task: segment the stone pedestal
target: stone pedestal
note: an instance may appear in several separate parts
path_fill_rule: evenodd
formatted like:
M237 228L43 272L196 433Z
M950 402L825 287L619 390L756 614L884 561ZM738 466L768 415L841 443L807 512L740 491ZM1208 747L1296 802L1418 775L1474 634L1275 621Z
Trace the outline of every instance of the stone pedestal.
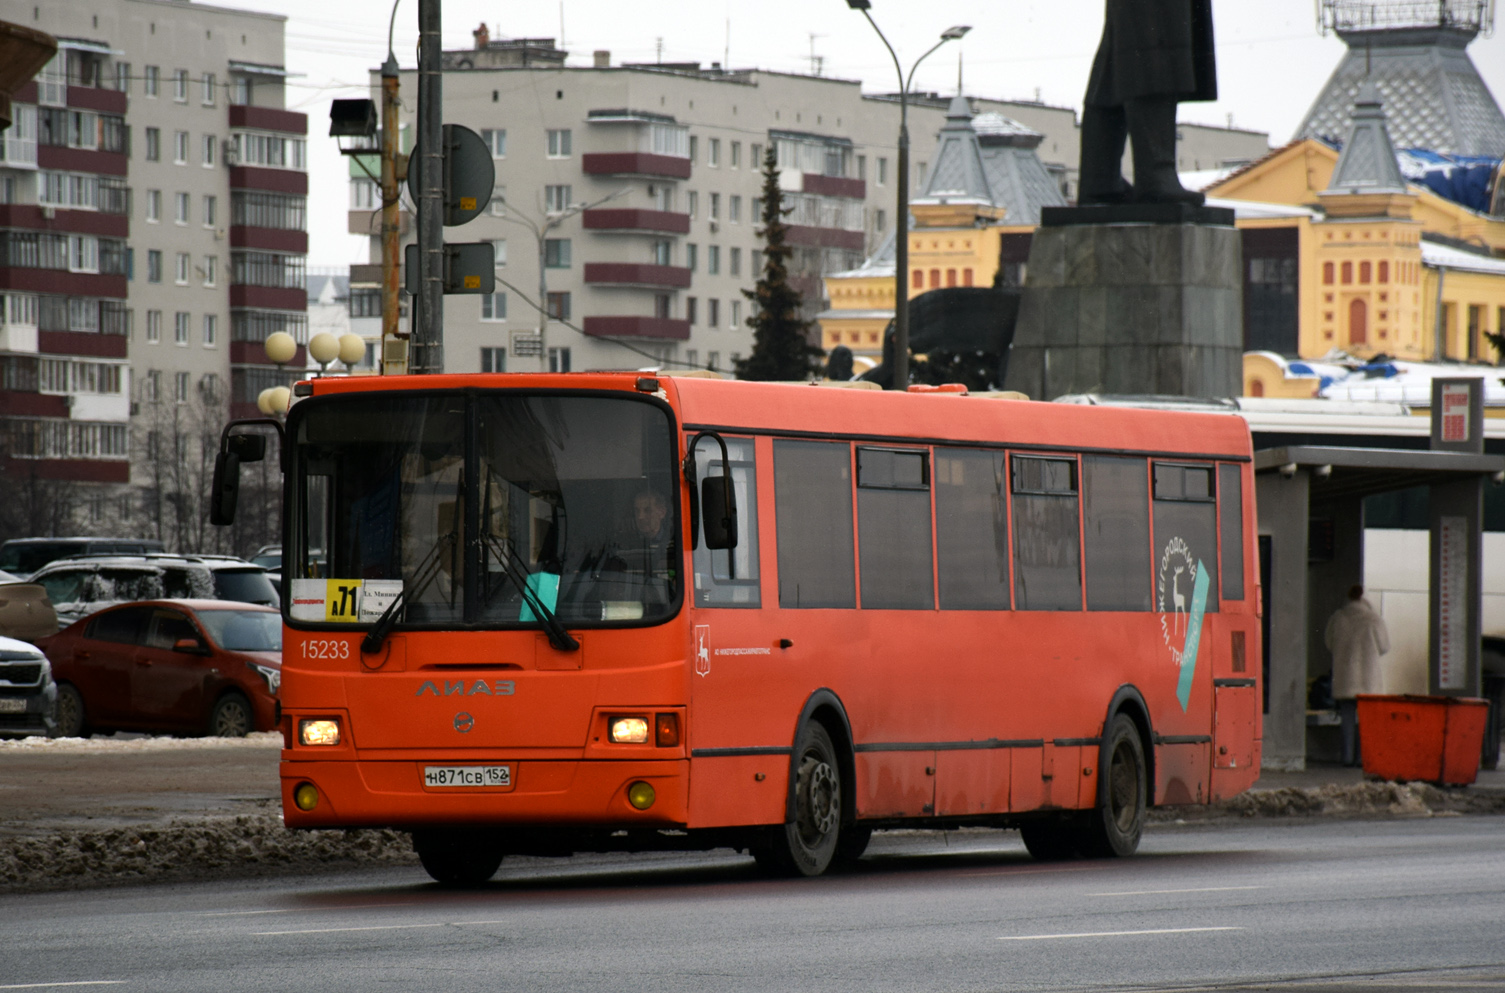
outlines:
M1019 317L1007 368L1006 387L1043 401L1072 393L1231 397L1242 393L1242 260L1240 239L1230 210L1173 204L1133 204L1076 208L1047 208L1032 241Z

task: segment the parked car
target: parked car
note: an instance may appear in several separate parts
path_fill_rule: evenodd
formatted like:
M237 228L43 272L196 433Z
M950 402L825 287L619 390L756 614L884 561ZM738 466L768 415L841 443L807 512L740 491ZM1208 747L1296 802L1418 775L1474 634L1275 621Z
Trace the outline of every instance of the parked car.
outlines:
M280 544L263 545L250 558L251 562L268 570L269 577L275 586L281 588L282 548Z
M32 642L55 633L59 627L55 611L42 586L23 582L16 576L0 570L0 636Z
M0 637L0 737L21 737L35 735L52 735L55 731L56 688L49 661L41 650L35 646L12 638Z
M0 545L0 569L26 580L47 564L61 558L82 555L144 554L165 551L162 541L155 539L117 539L86 537L64 537L60 538L26 538L9 540Z
M43 643L57 683L57 731L64 736L86 736L99 731L124 730L231 736L276 729L276 699L280 688L281 624L278 610L234 601L165 599L110 607L75 623Z
M168 598L224 599L280 607L280 595L265 570L248 562L228 556L192 556L148 555L132 556L77 557L56 561L34 575L31 581L44 587L57 615L60 628L111 604L135 601Z

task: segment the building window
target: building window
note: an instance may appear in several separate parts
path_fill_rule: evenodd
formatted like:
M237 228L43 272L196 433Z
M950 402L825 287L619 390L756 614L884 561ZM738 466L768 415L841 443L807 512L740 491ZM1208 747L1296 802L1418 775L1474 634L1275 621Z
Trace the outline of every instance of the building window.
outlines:
M201 78L201 103L205 106L214 106L216 102L216 92L217 86L215 73L204 73Z
M708 247L707 260L707 275L718 275L720 272L720 247L713 245Z
M116 76L116 90L125 93L129 93L131 89L130 83L131 77L131 63L117 61L115 64Z
M672 299L670 294L655 294L655 317L662 320L666 320L672 318Z
M162 312L158 310L147 310L146 315L146 321L145 334L147 343L157 344L161 339L162 318Z
M711 193L709 204L709 218L712 220L719 220L721 213L721 198L719 193Z
M1362 261L1359 266L1359 282L1362 284L1369 284L1371 281L1372 271L1370 261Z
M215 347L217 343L217 315L209 314L203 315L203 343L204 347L209 348Z
M686 317L687 323L693 326L697 324L698 316L698 298L691 296L686 298ZM691 365L695 364L692 358Z
M188 400L190 381L190 373L186 372L176 372L175 377L174 398L177 403L186 403Z
M213 195L204 195L202 201L202 221L204 227L211 228L215 226L217 218L216 204L216 197Z
M750 145L750 166L754 168L761 168L763 161L763 146L757 142Z
M548 129L547 134L547 153L549 158L568 158L571 154L572 137L570 129Z
M160 283L162 279L163 258L161 250L148 250L147 257L147 281L151 283Z
M204 134L201 140L201 151L202 165L207 168L215 166L218 138L211 134Z
M696 219L698 215L698 191L687 191L686 195L687 199L686 203L688 216L692 220Z
M144 67L143 86L143 95L152 98L157 98L159 91L159 81L160 71L158 66L149 65Z
M189 83L187 69L176 69L173 73L173 97L176 102L188 102L188 87Z
M694 349L687 349L685 353L685 366L695 369L698 365L698 350Z
M738 277L741 273L741 258L742 250L736 246L729 249L728 268L729 275Z
M1378 262L1377 273L1377 282L1381 284L1389 284L1389 261L1382 260Z
M741 301L737 300L733 300L729 302L729 329L735 330L741 325Z
M494 259L494 267L498 269L504 268L507 264L507 240L504 238L492 239Z
M662 266L672 266L672 242L665 240L656 240L652 247L652 256L654 264Z
M189 222L190 204L190 195L185 192L179 192L175 194L175 223L179 225L185 225Z
M187 285L189 280L190 260L190 255L187 253L176 253L175 282L179 285Z
M549 372L571 372L571 362L570 347L550 347L548 351Z
M886 157L878 157L877 162L877 184L881 186L887 184L888 178L888 161Z
M719 300L715 298L707 298L707 327L714 329L719 326L720 317Z
M480 135L488 147L493 158L500 159L505 157L507 133L506 129L482 129Z
M728 220L732 223L740 223L742 202L742 197L738 195L733 195L729 197L728 210Z
M741 143L733 140L730 144L730 164L731 168L739 168L741 156Z
M690 135L688 141L688 158L693 162L697 159L698 151L698 137L694 135Z
M1341 280L1342 284L1347 285L1352 284L1353 280L1353 266L1352 262L1346 261L1341 264Z
M941 272L939 268L934 268L929 271L929 286L933 289L941 287Z
M571 313L570 298L570 292L548 292L547 297L547 314L550 319L561 321L569 321Z
M1335 274L1334 262L1323 262L1322 269L1322 281L1324 285L1332 285L1334 281L1334 272Z
M672 212L674 208L674 188L666 184L649 185L648 190L654 209L663 212Z
M698 260L698 245L694 243L686 243L686 266L692 273L696 271Z
M481 295L481 321L501 322L507 320L507 297L505 291ZM483 368L483 371L504 371L504 369L488 370Z
M547 212L562 212L568 209L572 201L571 185L545 185L545 208Z
M480 348L480 357L481 373L501 373L506 372L506 365L507 353L505 348L499 347Z
M204 280L203 286L212 287L217 284L217 256L210 255L204 257L204 268L203 272Z
M912 272L911 283L913 289L923 289L924 283L924 275L923 270L916 269Z
M1364 299L1355 299L1350 302L1349 311L1349 342L1356 345L1367 344L1367 307ZM1472 343L1469 350L1472 351Z
M187 164L189 151L189 133L185 131L175 131L174 136L174 163L180 165Z
M566 269L571 266L571 239L546 239L544 247L545 268Z
M145 132L145 149L144 153L146 161L160 161L160 129L156 127L146 127Z
M857 179L865 181L867 177L867 172L866 168L867 160L866 155L856 155L856 163Z
M230 99L232 104L244 106L251 104L252 82L247 76L232 77Z
M710 138L708 142L708 148L707 165L712 168L719 167L720 163L720 139L716 138Z
M189 336L190 313L185 312L175 312L175 336L174 340L177 345L187 345Z
M304 170L306 162L306 139L273 133L243 131L233 133L228 140L227 157L233 156L229 164Z
M721 371L718 369L719 363L719 351L709 351L707 355L707 362L705 368L714 371Z
M1467 358L1474 361L1480 357L1480 347L1482 343L1481 331L1483 330L1484 318L1484 307L1470 304L1467 311Z
M160 222L161 202L161 190L147 190L144 200L144 208L145 220L149 223L156 223Z
M886 222L886 211L878 208L875 212L875 227L877 232L881 234L886 231L887 227Z

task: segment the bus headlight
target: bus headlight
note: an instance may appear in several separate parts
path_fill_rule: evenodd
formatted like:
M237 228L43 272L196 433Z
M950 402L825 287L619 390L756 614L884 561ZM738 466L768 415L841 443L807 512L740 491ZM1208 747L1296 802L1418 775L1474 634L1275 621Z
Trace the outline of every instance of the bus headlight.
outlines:
M639 781L632 784L629 788L627 794L629 802L633 807L639 810L646 810L652 806L656 798L655 789L647 782Z
M609 719L609 740L614 743L646 744L649 739L649 726L646 717L632 716L630 717L613 717Z
M306 746L338 746L341 742L339 721L330 719L301 719L299 723L299 742Z

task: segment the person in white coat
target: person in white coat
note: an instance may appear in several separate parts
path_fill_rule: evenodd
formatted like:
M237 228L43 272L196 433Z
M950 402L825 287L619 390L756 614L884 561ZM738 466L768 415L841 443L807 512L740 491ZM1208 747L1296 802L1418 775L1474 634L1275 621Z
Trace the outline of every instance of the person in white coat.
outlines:
M1357 694L1383 693L1383 678L1379 659L1390 650L1387 628L1381 616L1364 597L1362 585L1354 585L1348 592L1349 602L1332 614L1326 626L1325 643L1333 657L1332 694L1337 704L1341 721L1343 762L1348 766L1359 765L1357 726Z

